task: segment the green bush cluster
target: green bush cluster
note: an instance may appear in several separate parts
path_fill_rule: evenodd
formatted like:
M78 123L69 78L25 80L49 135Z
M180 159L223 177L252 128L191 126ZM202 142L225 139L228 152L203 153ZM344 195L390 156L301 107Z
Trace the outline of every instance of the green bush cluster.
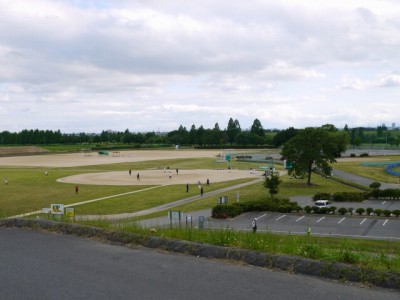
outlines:
M327 207L306 206L305 208L304 206L304 211L309 214L311 213L318 214L334 214L336 210L337 209L337 212L342 215L348 214L352 215L355 213L361 216L365 214L370 215L373 213L378 216L384 215L385 217L389 217L393 215L399 218L400 214L400 210L395 210L391 211L391 210L374 209L370 207L366 208L367 209L361 208L356 208L358 209L341 207L338 209L335 206Z
M375 189L367 194L369 195L367 196L372 197L378 199L382 199L399 200L400 198L400 189L386 189L382 190L378 189Z
M261 201L252 201L235 203L226 205L222 204L214 206L212 210L212 217L221 219L228 218L232 218L237 216L243 213L253 211L266 211L288 213L294 211L300 211L301 207L296 202L292 202L288 199L273 198Z
M315 201L323 199L339 202L361 202L367 199L370 195L369 193L365 192L339 192L334 194L326 193L318 193L313 196L313 200Z

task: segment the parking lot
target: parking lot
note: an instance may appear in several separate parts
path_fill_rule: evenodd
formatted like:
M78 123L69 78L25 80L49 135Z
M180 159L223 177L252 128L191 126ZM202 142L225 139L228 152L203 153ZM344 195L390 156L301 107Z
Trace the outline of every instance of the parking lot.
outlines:
M296 213L256 212L246 213L232 219L223 220L210 218L211 213L210 209L198 212L190 213L192 224L186 224L186 215L182 215L181 226L192 226L195 228L199 228L199 217L203 216L205 221L204 228L221 229L232 228L230 229L250 231L252 219L256 218L257 222L258 232L265 232L295 234L305 234L309 229L311 235L331 236L355 238L385 239L396 240L400 240L400 218L392 217L387 217L348 215L327 215ZM139 222L147 227L158 226L171 226L171 222L166 215L165 217L143 221ZM173 221L172 225L179 226L179 221Z

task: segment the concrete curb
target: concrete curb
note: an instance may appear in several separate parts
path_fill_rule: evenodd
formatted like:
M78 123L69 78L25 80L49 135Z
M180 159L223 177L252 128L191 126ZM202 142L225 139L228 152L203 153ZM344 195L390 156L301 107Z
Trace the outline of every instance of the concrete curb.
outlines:
M94 238L111 243L128 246L140 246L207 258L236 261L255 266L282 270L305 275L315 276L337 280L368 284L380 287L394 289L400 289L400 274L366 269L341 263L332 263L291 256L262 253L256 251L239 249L184 241L166 239L150 236L150 237L132 233L111 231L94 227L82 226L77 224L56 222L45 220L17 219L0 219L0 227L28 228L35 230L43 230L82 237L89 238Z

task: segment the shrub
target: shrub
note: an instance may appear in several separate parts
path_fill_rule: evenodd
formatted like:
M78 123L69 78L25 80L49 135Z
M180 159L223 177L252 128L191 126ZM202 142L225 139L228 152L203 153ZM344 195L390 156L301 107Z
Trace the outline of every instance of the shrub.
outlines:
M329 210L329 208L327 207L320 207L318 212L316 213L321 214L327 214Z
M375 209L374 212L377 216L380 216L382 213L383 212L382 209Z
M355 153L351 153L350 156L351 157L356 157L356 154Z
M371 188L375 189L379 189L381 185L381 183L379 182L373 182L368 186Z
M354 208L350 207L349 209L348 207L348 211L352 216L353 214Z
M318 214L320 209L319 207L315 206L313 206L312 209L313 213Z
M312 209L310 206L306 206L305 205L304 210L307 214L311 213Z
M318 193L313 196L313 201L322 200L327 200L331 198L331 194L329 193Z
M295 204L294 209L296 212L300 212L302 209L302 207L298 205L296 205Z
M389 210L383 210L383 212L384 216L389 217L390 217L392 212Z
M361 216L365 211L365 209L363 208L357 208L356 210L356 214L357 213Z
M355 202L353 201L361 202L367 199L369 195L369 193L361 192L343 192L339 193L335 193L333 196L333 200L337 202L343 202L348 201Z
M338 211L341 215L345 215L348 211L347 208L343 207L342 207L338 209Z
M361 152L360 157L369 157L369 154L367 153L362 153Z
M335 214L335 212L337 209L338 208L334 206L330 206L332 207L329 207L328 211L333 214Z
M394 215L397 217L399 217L400 213L400 210L393 210L392 213Z
M366 209L367 216L368 214L370 217L371 214L371 212L372 214L374 210L372 209L374 208L369 207L367 208Z

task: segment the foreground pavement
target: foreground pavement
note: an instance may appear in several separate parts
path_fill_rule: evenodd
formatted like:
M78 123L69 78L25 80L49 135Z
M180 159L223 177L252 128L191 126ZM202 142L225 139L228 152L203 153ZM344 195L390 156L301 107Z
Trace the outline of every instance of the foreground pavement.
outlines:
M12 228L0 228L0 263L2 267L0 274L1 289L0 299L131 299L248 299L318 299L328 300L333 299L399 299L400 293L395 291L348 284L307 276L303 276L256 267L239 265L190 256L162 253L155 250L139 248L130 248L106 244L91 240L70 236Z

